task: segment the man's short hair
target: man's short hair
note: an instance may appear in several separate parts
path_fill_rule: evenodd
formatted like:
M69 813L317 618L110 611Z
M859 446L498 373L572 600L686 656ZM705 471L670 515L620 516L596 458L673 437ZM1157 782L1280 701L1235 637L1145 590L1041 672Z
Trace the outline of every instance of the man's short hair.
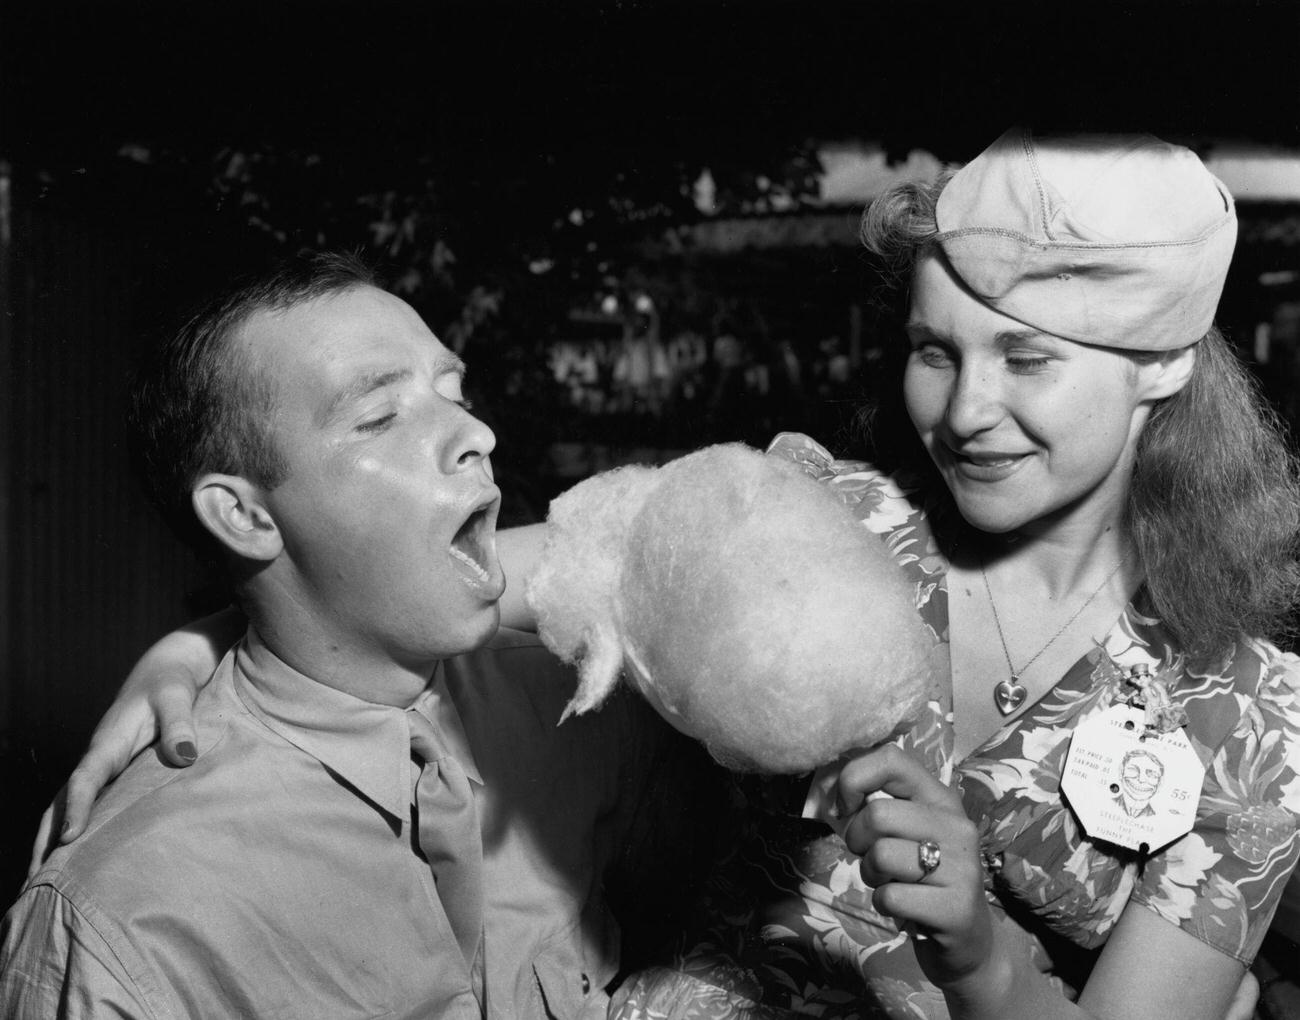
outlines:
M358 287L377 285L374 272L354 254L335 252L303 252L266 272L237 280L203 304L141 364L132 389L129 414L134 457L148 494L175 530L201 552L212 553L214 541L198 523L190 503L194 481L209 471L244 476L264 487L273 488L285 478L287 466L273 439L271 421L277 394L273 382L259 376L249 352L235 340L241 326L258 311L283 311L314 299Z

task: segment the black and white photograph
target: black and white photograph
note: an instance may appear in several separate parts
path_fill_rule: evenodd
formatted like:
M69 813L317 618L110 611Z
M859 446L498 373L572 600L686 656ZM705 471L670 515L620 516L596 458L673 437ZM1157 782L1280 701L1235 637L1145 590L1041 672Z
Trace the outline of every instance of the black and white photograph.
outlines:
M1300 1020L1300 4L1290 0L1108 0L1096 3L765 0L4 0L0 13L0 1015L9 1020L453 1018L457 1020Z

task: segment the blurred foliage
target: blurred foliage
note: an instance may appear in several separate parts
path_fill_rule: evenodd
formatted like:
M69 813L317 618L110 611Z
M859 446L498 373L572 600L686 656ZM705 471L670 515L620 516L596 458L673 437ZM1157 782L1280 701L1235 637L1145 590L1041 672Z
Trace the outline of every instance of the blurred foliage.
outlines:
M126 190L146 191L210 223L222 236L237 238L257 257L267 250L341 246L361 250L385 269L389 284L462 347L468 335L502 313L504 297L555 311L578 305L633 269L628 247L646 236L704 217L791 211L816 197L820 168L811 139L794 149L712 164L675 157L591 160L590 150L562 158L552 152L522 167L497 166L489 176L428 152L409 155L398 151L380 167L338 151L304 149L280 144L223 145L208 153L135 139L117 149L118 166L109 175L120 188L123 176L134 175ZM533 320L535 329L555 322L554 314Z
M157 321L168 321L167 303L185 304L229 276L303 247L356 249L379 269L387 284L416 308L446 344L470 362L470 394L501 440L497 459L519 494L512 500L522 519L534 518L550 496L545 466L550 443L594 427L566 413L563 394L547 368L546 349L554 339L586 329L614 337L629 323L597 313L602 301L616 295L627 310L635 294L649 295L659 309L672 310L666 328L708 329L739 314L717 285L677 260L645 260L644 241L705 217L792 211L817 196L819 169L814 144L730 150L722 162L664 154L602 152L588 147L543 153L526 160L479 160L407 140L379 159L342 142L318 146L243 139L226 143L168 135L160 140L134 137L90 158L81 151L78 166L43 166L28 190L49 207L65 205L138 224L139 243L159 248L160 278L142 282L145 303L158 306Z

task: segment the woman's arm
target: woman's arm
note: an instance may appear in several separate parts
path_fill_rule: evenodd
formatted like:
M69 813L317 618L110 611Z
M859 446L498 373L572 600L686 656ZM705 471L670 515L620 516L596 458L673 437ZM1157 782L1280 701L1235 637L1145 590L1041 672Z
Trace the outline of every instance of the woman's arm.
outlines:
M70 842L83 832L92 805L102 788L123 770L135 755L160 737L162 755L175 766L186 767L197 758L191 705L224 653L242 634L247 622L237 610L230 609L195 622L169 634L152 646L133 667L112 705L95 728L88 749L67 782L41 820L30 866L34 872L55 844ZM536 567L545 539L545 525L540 524L506 529L497 534L498 552L509 581L501 603L501 625L521 630L535 630L535 619L524 598L524 579Z
M227 649L238 639L246 624L243 615L231 608L196 621L167 635L151 646L132 669L112 705L97 725L87 751L41 821L30 865L34 871L56 843L68 843L82 833L92 805L101 789L125 768L133 757L160 737L162 756L175 766L188 766L197 757L191 705Z
M1130 904L1124 911L1076 1003L1065 1001L1030 961L1026 953L999 938L985 968L943 988L953 1020L1029 1020L1033 1018L1104 1018L1108 1020L1139 1020L1159 1016L1212 1020L1251 1020L1259 991L1248 971L1241 964L1140 905Z
M507 587L500 601L501 625L515 630L536 631L536 620L524 597L524 581L534 570L540 558L546 535L546 526L541 523L502 530L497 534L498 554L507 576Z
M1076 1004L1064 999L1033 965L1027 953L1005 926L996 924L984 895L977 834L956 792L932 777L919 760L892 745L859 756L841 771L838 796L842 814L851 815L844 834L849 848L862 857L861 870L878 910L905 923L920 934L913 947L925 974L944 992L953 1020L1027 1020L1098 1017L1108 1020L1141 1020L1154 1016L1176 1016L1197 1020L1217 1020L1238 1015L1236 1000L1245 970L1238 961L1201 941L1142 906L1130 903L1119 920ZM927 875L920 866L919 842L932 839L940 848L940 864ZM891 797L865 800L879 790Z

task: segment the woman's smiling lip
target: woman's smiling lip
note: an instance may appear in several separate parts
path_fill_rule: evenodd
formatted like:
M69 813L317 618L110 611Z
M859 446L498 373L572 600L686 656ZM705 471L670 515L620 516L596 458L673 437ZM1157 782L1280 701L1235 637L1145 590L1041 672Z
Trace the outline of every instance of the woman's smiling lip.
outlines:
M945 446L947 458L957 473L963 477L975 481L988 482L999 481L1016 472L1028 459L1031 454L994 451L959 451Z

